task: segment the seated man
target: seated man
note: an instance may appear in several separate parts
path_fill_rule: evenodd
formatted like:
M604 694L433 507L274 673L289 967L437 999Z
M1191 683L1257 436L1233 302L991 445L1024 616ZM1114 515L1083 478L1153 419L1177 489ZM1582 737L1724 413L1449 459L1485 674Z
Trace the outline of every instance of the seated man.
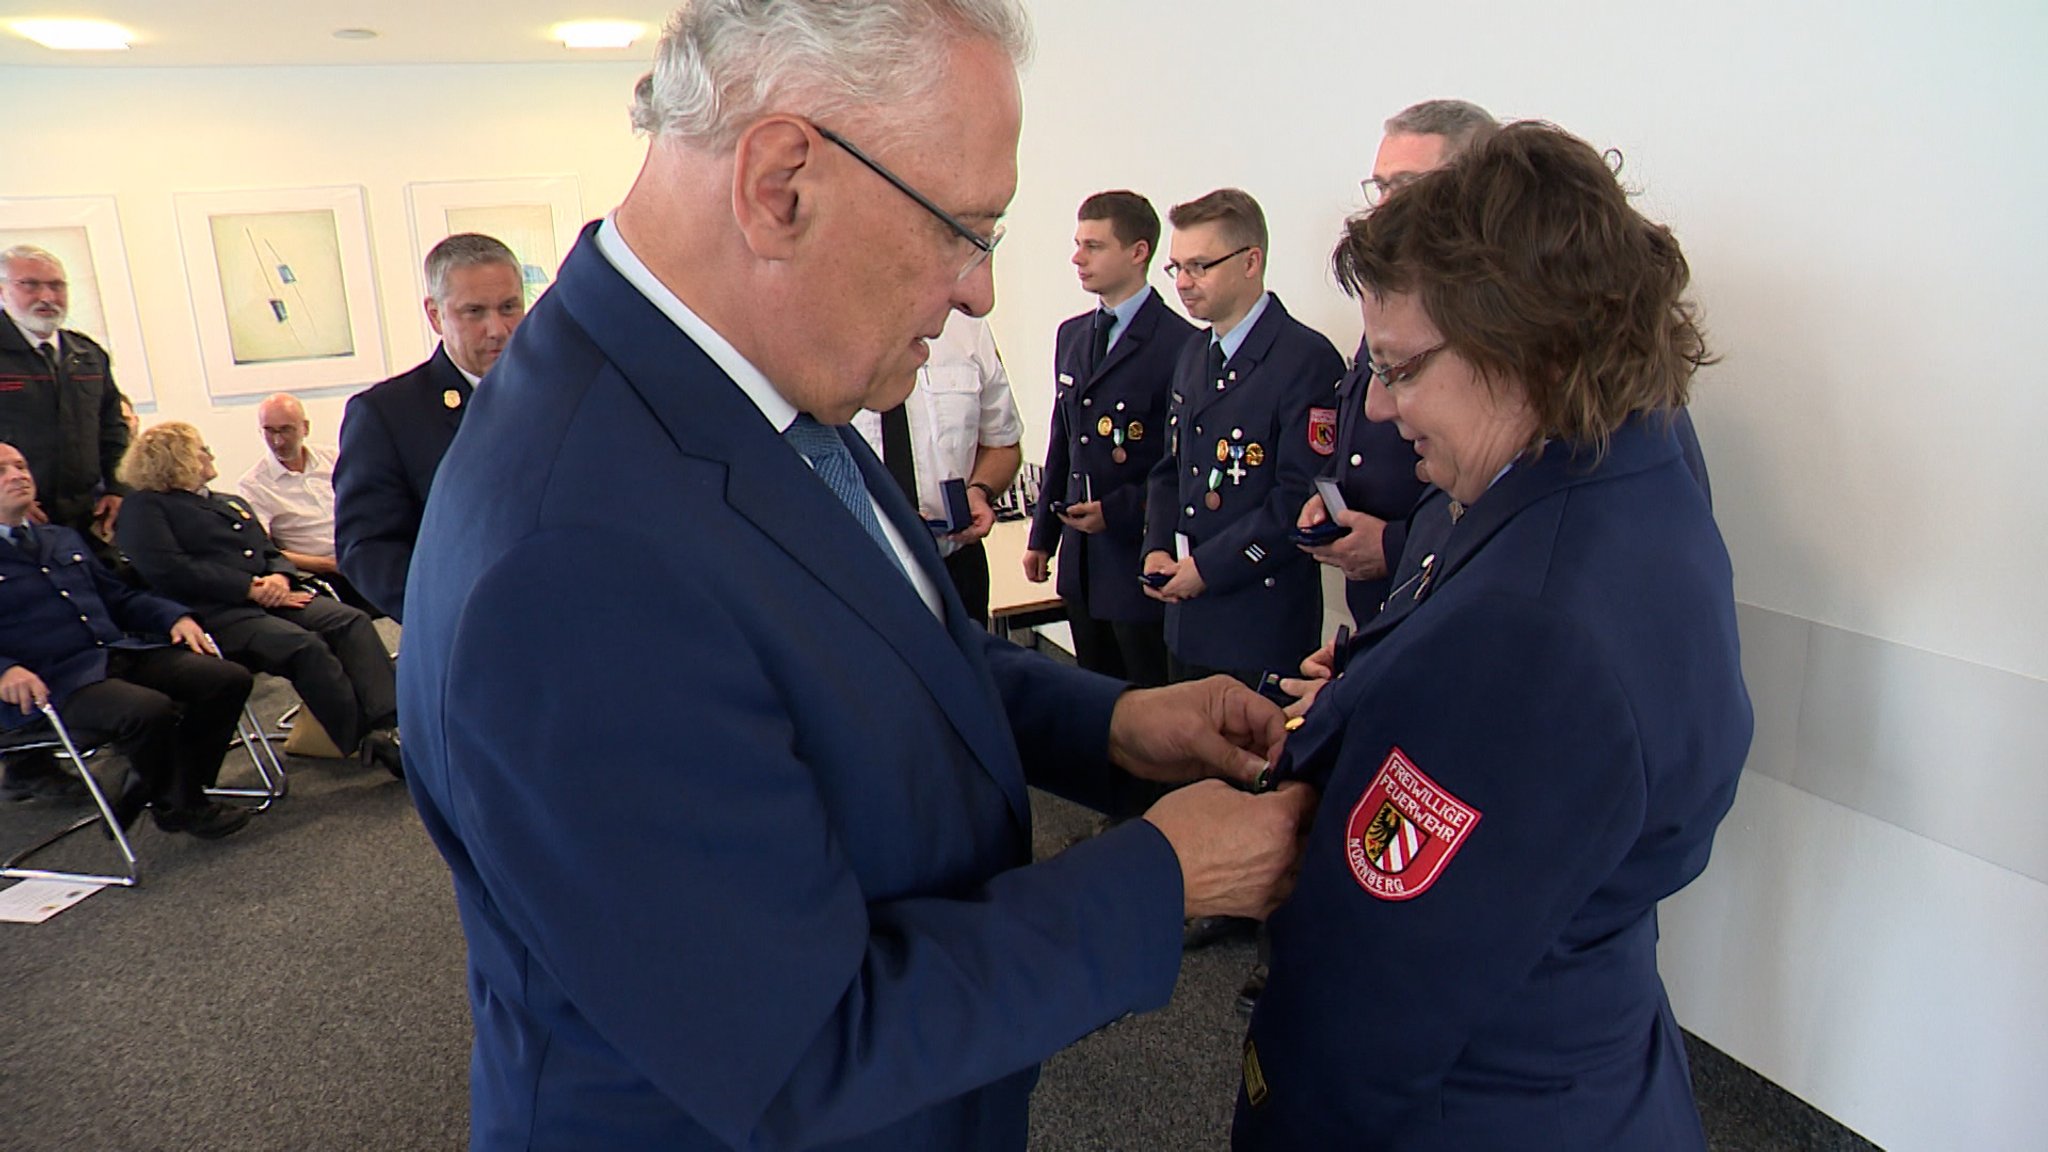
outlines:
M343 756L359 752L364 761L401 775L396 722L395 677L390 658L367 614L295 585L305 577L273 545L245 502L208 491L206 483L217 477L211 454L193 425L169 421L143 431L121 466L123 480L133 489L116 532L120 546L153 589L189 604L228 658L251 669L285 676Z
M258 407L259 424L268 453L241 476L236 488L280 553L300 570L322 578L343 601L375 616L379 614L347 581L338 568L335 544L333 472L336 452L307 442L311 425L301 401L287 393L276 393Z
M127 756L132 775L112 799L115 817L127 828L147 805L160 829L214 839L233 833L247 823L247 811L210 801L203 791L214 782L252 684L248 671L209 655L205 634L183 607L161 597L130 589L102 568L75 529L28 523L37 494L27 461L14 446L0 443L0 585L0 731L15 731L39 719L38 706L53 704L76 740L89 745L112 744ZM170 642L135 637L168 635Z

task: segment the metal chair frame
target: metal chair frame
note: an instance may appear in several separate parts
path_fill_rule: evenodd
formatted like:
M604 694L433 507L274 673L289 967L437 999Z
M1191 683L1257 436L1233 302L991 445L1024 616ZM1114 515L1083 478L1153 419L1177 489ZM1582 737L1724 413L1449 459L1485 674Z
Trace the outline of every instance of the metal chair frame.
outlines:
M46 836L0 862L0 878L41 879L134 887L141 882L141 866L125 831L116 820L109 799L85 762L97 749L80 750L54 708L46 703L38 707L53 731L52 737L5 744L7 753L59 748L80 776L97 810ZM126 866L121 874L38 869L22 867L24 861L78 832L103 823Z

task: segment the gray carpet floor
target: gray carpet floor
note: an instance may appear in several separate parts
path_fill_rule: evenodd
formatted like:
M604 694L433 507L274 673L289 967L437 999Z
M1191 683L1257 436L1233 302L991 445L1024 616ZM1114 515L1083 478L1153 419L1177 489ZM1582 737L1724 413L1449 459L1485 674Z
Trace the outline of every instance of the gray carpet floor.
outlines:
M294 759L290 796L240 834L215 844L159 833L144 819L135 838L147 871L142 888L104 890L42 925L0 924L0 1152L203 1149L403 1152L460 1149L466 1144L468 1027L462 942L446 871L420 826L401 783L349 763ZM1230 1005L1252 958L1252 945L1238 942L1187 955L1171 1006L1095 1034L1049 1061L1034 1103L1031 1148L1044 1151L1225 1149L1243 1027ZM1701 1107L1715 1152L1872 1147L1710 1048L1694 1047ZM1034 795L1039 853L1052 853L1091 827L1091 815L1050 797ZM34 801L0 810L0 844L11 849L77 811ZM112 849L91 832L69 842L51 858L102 867ZM259 687L258 715L276 716L289 701L288 689L266 678ZM229 774L247 774L237 754Z

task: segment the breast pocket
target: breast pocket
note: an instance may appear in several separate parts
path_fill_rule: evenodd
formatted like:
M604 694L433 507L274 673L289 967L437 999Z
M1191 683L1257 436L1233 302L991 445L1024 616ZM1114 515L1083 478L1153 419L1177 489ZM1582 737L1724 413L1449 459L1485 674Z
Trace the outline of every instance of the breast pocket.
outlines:
M945 365L928 368L919 386L924 395L931 437L937 447L944 478L964 478L971 469L973 458L978 445L981 408L981 384L978 372L970 365Z

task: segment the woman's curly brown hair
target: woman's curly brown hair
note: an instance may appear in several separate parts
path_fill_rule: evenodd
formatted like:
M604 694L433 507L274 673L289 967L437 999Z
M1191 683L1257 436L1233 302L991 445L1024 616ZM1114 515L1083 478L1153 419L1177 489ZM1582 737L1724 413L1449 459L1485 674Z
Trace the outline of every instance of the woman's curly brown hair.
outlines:
M1687 403L1693 372L1711 360L1694 304L1685 297L1690 267L1669 229L1646 219L1629 205L1627 193L1599 151L1553 125L1527 120L1506 126L1444 168L1421 177L1373 210L1350 217L1332 260L1335 277L1350 296L1414 293L1450 347L1492 383L1519 381L1538 420L1538 437L1559 438L1603 453L1609 436L1636 412L1672 413Z

